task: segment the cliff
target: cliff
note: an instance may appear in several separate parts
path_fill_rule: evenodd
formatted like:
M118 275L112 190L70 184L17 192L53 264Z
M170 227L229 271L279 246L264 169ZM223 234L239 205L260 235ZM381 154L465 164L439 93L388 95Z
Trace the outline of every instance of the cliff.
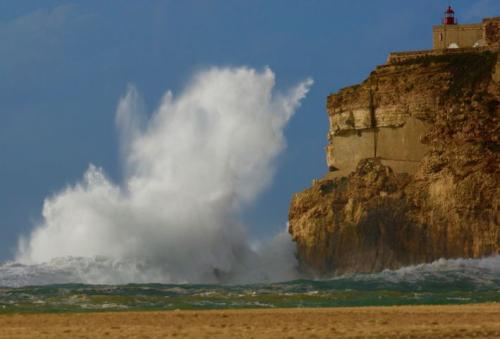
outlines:
M398 55L390 58L388 64L377 67L362 84L346 88L328 97L327 106L329 121L328 144L326 154L329 171L324 178L314 181L312 187L292 197L289 214L289 231L297 245L299 258L304 269L309 269L318 274L339 274L349 272L371 272L431 261L441 258L474 258L500 253L500 228L499 221L500 139L499 109L500 93L500 65L498 50L468 49L437 53Z

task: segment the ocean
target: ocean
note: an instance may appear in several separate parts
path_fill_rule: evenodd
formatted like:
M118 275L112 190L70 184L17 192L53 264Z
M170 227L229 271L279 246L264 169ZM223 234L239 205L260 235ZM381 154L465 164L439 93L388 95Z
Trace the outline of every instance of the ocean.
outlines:
M437 304L459 304L500 302L500 256L471 260L460 259L450 260L439 260L433 263L414 266L372 274L355 274L319 280L297 280L285 282L227 285L223 284L166 284L162 283L112 284L88 284L77 282L55 283L49 280L42 284L39 272L33 272L33 267L11 262L0 265L0 294L0 313L39 312L67 312L147 310L208 309L251 308L373 306ZM65 281L61 275L56 275L51 278ZM31 286L30 281L40 283Z

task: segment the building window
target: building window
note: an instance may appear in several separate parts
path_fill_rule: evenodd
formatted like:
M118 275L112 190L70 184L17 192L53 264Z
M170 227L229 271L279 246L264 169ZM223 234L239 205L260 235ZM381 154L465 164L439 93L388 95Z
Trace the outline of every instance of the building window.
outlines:
M439 36L440 41L443 41L443 33L440 33Z

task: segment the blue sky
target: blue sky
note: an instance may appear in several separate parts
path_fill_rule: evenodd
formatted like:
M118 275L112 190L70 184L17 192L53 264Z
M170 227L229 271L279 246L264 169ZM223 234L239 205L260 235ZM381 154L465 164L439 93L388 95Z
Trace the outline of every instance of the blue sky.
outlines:
M91 162L102 167L115 182L122 177L114 118L117 102L130 82L137 86L151 111L168 88L178 93L192 73L207 66L247 65L259 69L269 66L276 74L279 88L285 88L309 76L315 80L314 86L286 130L288 148L279 161L278 173L273 184L244 216L253 237L257 239L276 233L285 227L288 205L292 193L306 188L313 179L327 172L324 157L327 127L325 99L329 93L363 80L376 65L384 63L389 52L431 48L431 25L438 23L449 1L433 0L406 1L394 0L365 1L360 0L210 1L53 1L5 0L0 3L0 261L12 258L20 235L28 233L39 218L44 198L77 181ZM500 15L500 2L494 0L452 1L460 23L475 22L486 16Z

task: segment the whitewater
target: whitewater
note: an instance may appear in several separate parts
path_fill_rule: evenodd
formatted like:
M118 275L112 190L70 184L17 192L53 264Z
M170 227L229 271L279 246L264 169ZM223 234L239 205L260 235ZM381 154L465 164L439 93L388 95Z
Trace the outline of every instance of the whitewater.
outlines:
M41 221L31 233L21 238L15 263L38 272L51 271L52 282L75 281L90 283L110 283L119 284L136 282L187 283L244 282L289 280L297 277L294 247L285 231L254 249L250 244L247 230L240 217L242 211L254 202L262 191L271 184L277 158L286 146L283 130L313 83L309 78L285 91L277 91L275 74L268 68L257 70L246 67L212 67L196 73L177 96L167 90L154 112L148 112L138 90L131 84L117 104L116 125L119 132L123 177L122 182L113 182L99 166L90 164L80 181L64 188L44 201ZM43 283L43 278L26 279L25 284ZM0 282L9 278L4 265L0 273Z
M27 265L12 262L0 265L0 289L0 313L63 311L69 312L111 310L154 310L244 308L362 306L437 304L458 304L492 302L500 302L500 256L480 259L450 259L371 274L355 274L319 280L297 280L273 283L247 284L163 284L147 283L114 285L106 284L83 284L84 280L98 281L101 274L105 275L111 264L104 259L92 261L80 259L64 259L45 264Z

